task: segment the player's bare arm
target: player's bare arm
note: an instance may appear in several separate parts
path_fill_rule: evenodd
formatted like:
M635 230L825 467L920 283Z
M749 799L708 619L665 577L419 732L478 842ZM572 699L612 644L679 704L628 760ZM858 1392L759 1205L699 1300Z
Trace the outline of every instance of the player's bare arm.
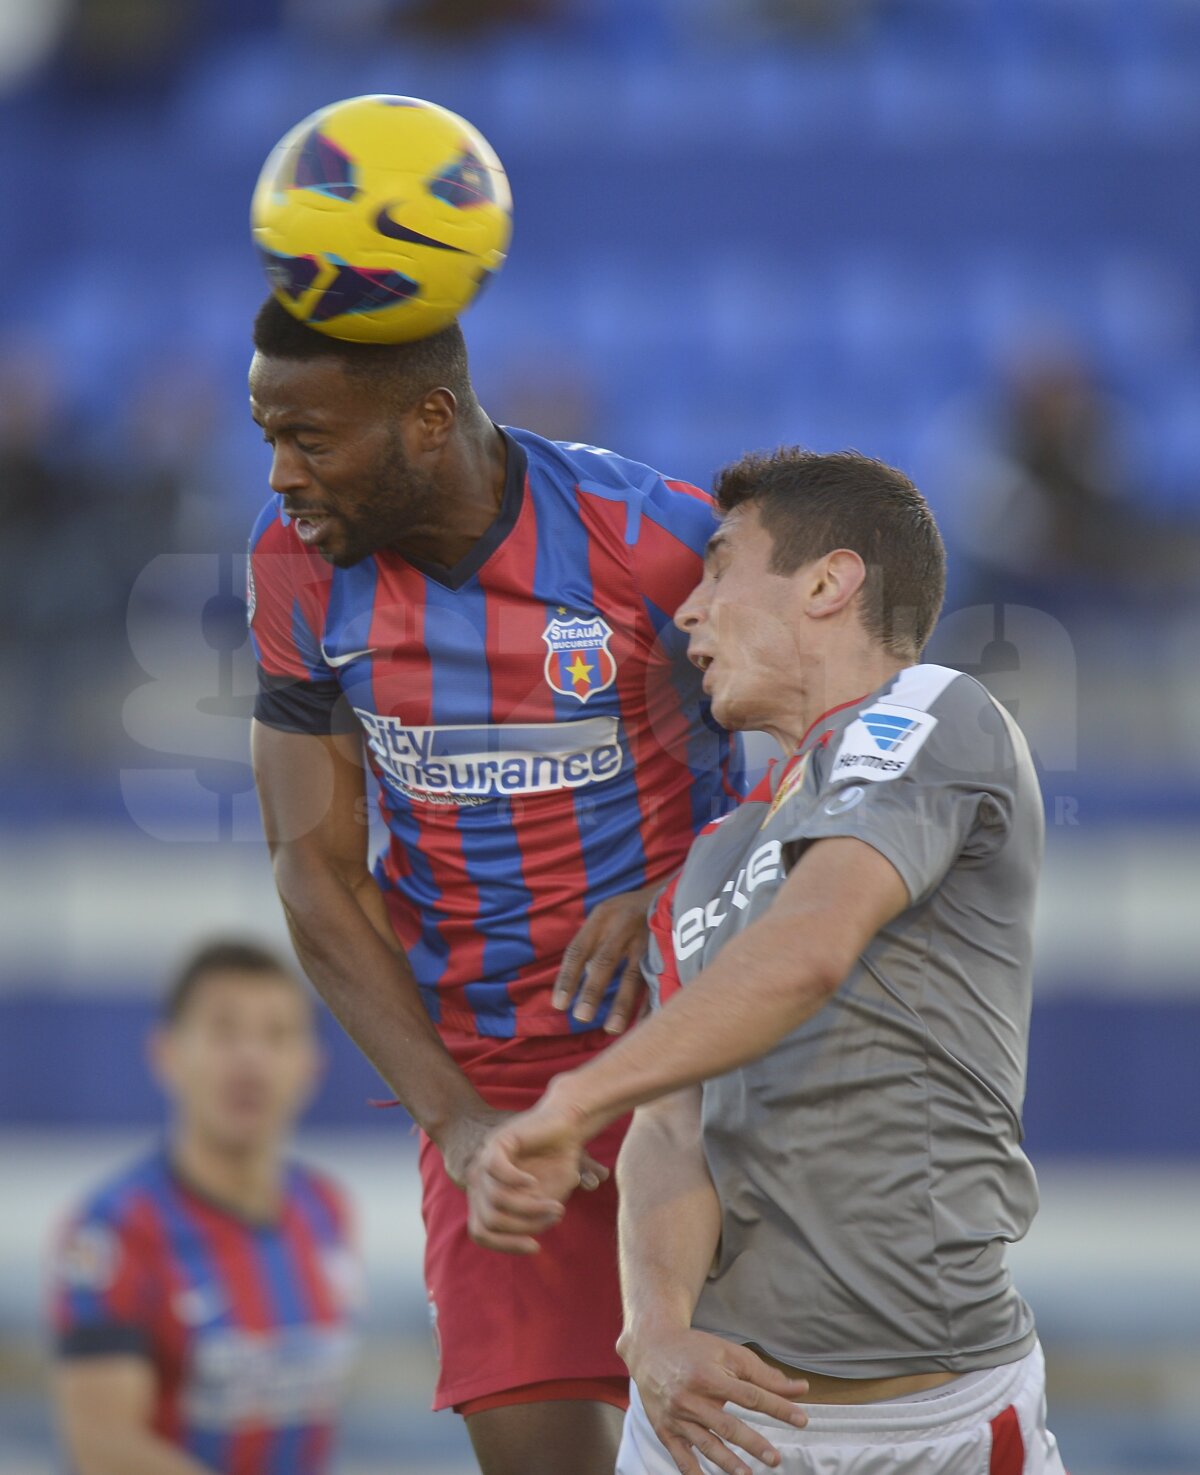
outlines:
M691 1328L693 1311L717 1249L720 1229L719 1201L701 1147L701 1089L692 1086L637 1110L619 1159L621 1273L625 1326L617 1347L636 1383L649 1421L683 1475L701 1475L696 1450L729 1475L750 1475L736 1448L775 1466L779 1457L773 1445L724 1408L727 1401L803 1426L807 1418L793 1401L808 1390L805 1381L786 1377L742 1346Z
M756 1059L818 1011L845 978L855 960L875 933L911 903L903 881L889 860L863 841L839 836L812 843L795 864L769 912L729 943L713 963L650 1019L584 1068L558 1076L534 1109L510 1120L494 1133L480 1155L473 1195L476 1222L486 1231L490 1228L489 1193L504 1191L510 1223L514 1193L528 1192L532 1223L552 1193L577 1173L581 1146L622 1113Z
M151 1427L155 1396L155 1373L150 1361L133 1355L114 1355L68 1361L59 1365L54 1377L54 1397L64 1439L77 1475L217 1475L213 1470L158 1436Z
M255 721L252 730L253 764L275 879L298 958L325 1001L407 1110L441 1149L451 1176L462 1185L473 1156L486 1133L503 1116L485 1103L451 1059L422 1004L411 969L388 924L381 895L369 871L364 779L356 738L285 732Z

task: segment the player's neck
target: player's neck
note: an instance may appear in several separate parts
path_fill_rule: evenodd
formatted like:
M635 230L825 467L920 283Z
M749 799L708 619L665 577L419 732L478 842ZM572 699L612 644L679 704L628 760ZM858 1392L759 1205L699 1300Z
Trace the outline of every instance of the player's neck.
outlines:
M171 1138L170 1156L173 1169L186 1186L219 1207L246 1219L263 1222L276 1219L283 1207L283 1159L276 1145L233 1151L217 1144L199 1132L183 1126Z
M771 731L787 753L796 752L822 717L864 698L895 677L898 672L911 663L875 646L865 647L857 646L832 659L828 659L813 668L804 683L795 708Z
M451 569L464 558L494 523L502 507L507 475L507 442L480 407L460 423L452 444L447 447L438 478L438 496L431 509L433 515L428 524L414 529L412 536L399 551L413 554L426 561Z

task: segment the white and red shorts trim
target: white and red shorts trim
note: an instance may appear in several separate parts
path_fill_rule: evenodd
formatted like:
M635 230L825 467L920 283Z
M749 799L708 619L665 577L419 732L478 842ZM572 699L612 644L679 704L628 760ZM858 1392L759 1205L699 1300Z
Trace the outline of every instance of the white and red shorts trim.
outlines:
M783 1459L773 1475L1066 1475L1054 1436L1046 1428L1044 1359L1039 1344L1019 1361L962 1377L914 1398L861 1405L803 1404L810 1420L802 1431L768 1417L729 1406L744 1422L759 1430L779 1449ZM656 1436L634 1388L615 1475L677 1475L675 1464ZM766 1475L770 1468L738 1450L738 1456L758 1474ZM704 1475L720 1475L718 1467L700 1455L696 1459Z

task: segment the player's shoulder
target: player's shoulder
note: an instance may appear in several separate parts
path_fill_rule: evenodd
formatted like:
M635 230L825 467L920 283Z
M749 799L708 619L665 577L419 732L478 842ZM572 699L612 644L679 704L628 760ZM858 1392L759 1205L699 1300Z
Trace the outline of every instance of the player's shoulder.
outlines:
M291 1199L314 1212L324 1221L330 1230L342 1237L347 1233L352 1222L352 1213L349 1195L343 1186L331 1175L307 1162L295 1159L289 1163L288 1189Z
M283 514L283 497L273 493L263 505L253 523L250 538L250 548L253 553L264 547L267 551L276 551L293 546L301 546L295 536L289 521Z
M60 1262L77 1278L87 1275L88 1267L95 1267L98 1274L117 1252L120 1242L132 1245L145 1237L145 1222L163 1188L162 1156L156 1151L122 1167L85 1192L67 1213L59 1233Z
M686 481L674 478L641 462L606 448L580 442L549 440L526 430L506 426L505 430L525 451L531 466L550 471L584 490L608 491L623 496L664 503L680 498L695 504L711 516L713 503L708 493Z
M924 662L904 669L885 687L856 710L843 732L827 777L831 783L866 780L876 782L897 778L915 767L922 771L933 767L962 776L1006 768L1026 756L1020 734L1011 718L979 680L953 668Z
M975 677L953 668L931 663L924 663L903 669L874 706L896 708L920 721L918 714L925 714L937 725L939 746L953 743L968 749L986 742L989 755L994 755L996 739L1012 744L1017 730L1009 715L984 684Z

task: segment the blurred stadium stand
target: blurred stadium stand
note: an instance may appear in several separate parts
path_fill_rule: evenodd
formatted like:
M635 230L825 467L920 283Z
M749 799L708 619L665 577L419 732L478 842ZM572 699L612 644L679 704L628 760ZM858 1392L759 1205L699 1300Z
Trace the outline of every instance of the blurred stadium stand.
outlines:
M1074 1475L1179 1475L1200 1470L1196 1246L1200 1241L1200 1004L1194 919L1200 848L1200 211L1200 0L510 0L498 5L244 0L172 6L99 0L45 6L37 28L0 2L0 634L0 1127L7 1153L0 1272L0 1431L0 1473L48 1470L31 1287L47 1216L158 1114L137 1062L158 978L191 939L218 928L281 935L244 757L251 674L239 624L240 547L266 489L266 459L243 400L250 320L264 290L245 227L250 190L267 149L298 118L332 99L375 90L427 96L472 118L505 159L516 199L512 259L465 325L482 399L496 418L613 447L701 483L743 450L788 441L865 450L901 464L927 492L947 531L956 573L934 656L977 671L1028 727L1047 786L1048 854L1027 1120L1048 1203L1020 1262L1042 1317ZM363 1105L379 1085L332 1027L331 1071L312 1118L362 1185L379 1253L373 1336L422 1336L412 1169L405 1150L390 1187L369 1166L402 1126ZM446 1419L434 1436L410 1409L411 1469L447 1471L464 1456ZM1028 420L1027 387L1069 372L1073 392ZM356 1423L361 1470L384 1465L378 1410ZM407 1341L400 1373L423 1391L429 1370Z

